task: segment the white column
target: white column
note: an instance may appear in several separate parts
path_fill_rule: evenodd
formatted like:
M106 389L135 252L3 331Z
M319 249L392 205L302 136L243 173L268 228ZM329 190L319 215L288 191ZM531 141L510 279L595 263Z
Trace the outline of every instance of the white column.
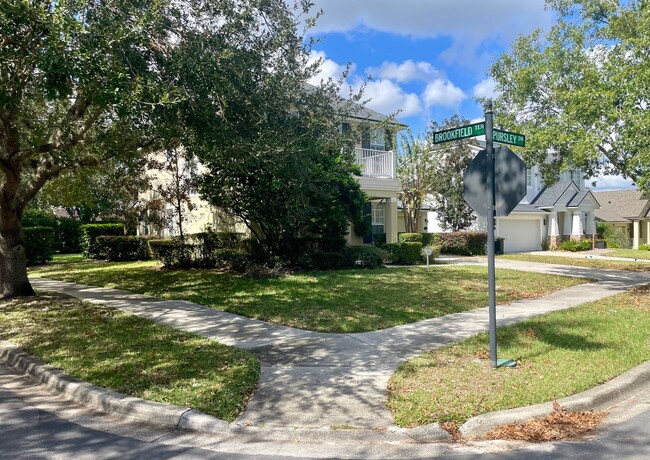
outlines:
M398 226L397 211L397 198L388 198L385 203L385 221L386 243L396 243L397 241Z
M646 221L646 244L649 244L650 246L650 220Z
M633 249L638 249L639 247L640 233L640 224L639 220L634 220L633 223Z
M572 217L570 212L564 212L563 219L563 226L561 235L566 236L568 236L572 234Z
M560 235L559 231L558 218L557 212L552 212L549 217L548 234L548 236L552 237L556 237Z
M572 214L572 219L571 234L572 238L577 239L581 238L583 234L582 212L578 211L574 211Z
M591 235L596 234L596 230L594 212L592 211L586 213L586 228L585 233Z

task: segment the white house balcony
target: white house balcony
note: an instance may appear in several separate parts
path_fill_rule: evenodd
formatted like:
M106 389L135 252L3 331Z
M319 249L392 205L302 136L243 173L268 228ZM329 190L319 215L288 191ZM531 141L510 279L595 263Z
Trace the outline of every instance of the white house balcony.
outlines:
M385 151L361 148L356 148L355 150L357 162L361 167L362 177L384 178L395 179L396 177L396 159L394 151Z

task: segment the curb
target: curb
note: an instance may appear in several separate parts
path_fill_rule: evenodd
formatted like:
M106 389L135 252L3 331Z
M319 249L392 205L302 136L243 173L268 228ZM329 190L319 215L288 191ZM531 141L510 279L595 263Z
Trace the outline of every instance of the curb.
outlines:
M557 400L560 405L571 411L579 411L603 409L625 394L632 391L650 381L650 361L648 361L601 385L577 394ZM534 405L484 414L470 418L460 427L460 432L464 438L480 438L494 428L505 425L523 423L533 418L543 417L553 413L553 401ZM435 423L408 430L407 434L416 440L425 442L429 440L429 436L434 436L437 431L441 429L439 424Z
M0 361L5 363L30 376L38 383L44 385L50 392L61 395L67 399L84 406L103 412L167 428L206 432L211 433L223 433L230 432L230 426L227 422L194 410L188 407L170 405L128 396L111 390L76 379L56 368L45 363L24 351L11 342L0 340Z
M103 412L167 428L201 432L223 434L232 432L231 425L222 420L187 407L170 405L132 397L76 379L58 369L46 364L8 341L0 340L0 361L5 363L30 376L38 383L45 385L49 391L81 405ZM571 411L603 409L625 394L634 390L650 381L650 360L597 387L557 400L560 405ZM530 419L550 415L553 411L553 401L529 406L484 414L470 418L460 428L460 432L464 438L480 438L494 428L499 426L526 422ZM443 442L452 440L452 436L437 423L433 423L412 428L394 430L420 442Z

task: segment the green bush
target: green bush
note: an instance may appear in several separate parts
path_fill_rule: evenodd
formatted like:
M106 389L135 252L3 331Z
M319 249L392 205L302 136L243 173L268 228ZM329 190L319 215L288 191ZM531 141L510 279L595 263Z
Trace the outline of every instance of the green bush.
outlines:
M251 259L249 254L240 250L234 249L219 249L215 251L214 255L216 262L216 267L239 273L245 273L252 265Z
M373 244L378 247L382 248L386 243L387 239L386 237L386 233L376 233L374 234L373 235Z
M423 248L423 252L426 247L430 248L432 252L430 256L429 257L429 261L432 262L437 258L440 256L442 247L439 245L431 245ZM426 256L424 256L424 260L426 260Z
M380 249L374 246L364 245L362 246L348 246L345 251L344 257L346 266L351 267L357 267L362 266L368 268L375 268L383 265L384 252ZM360 261L360 265L356 262Z
M402 265L408 265L417 264L422 261L422 243L418 242L403 242L401 243L393 243L385 245L384 250L386 254L385 258L387 263Z
M124 235L124 224L87 224L81 226L81 237L80 244L84 257L91 259L97 259L101 257L99 249L96 241L99 236L120 236Z
M436 245L438 243L438 239L436 234L432 233L426 233L426 232L421 234L422 236L422 243L423 247L432 246Z
M570 240L560 242L559 249L567 251L575 252L580 251L584 251L592 249L592 243L587 240L578 241Z
M23 232L28 266L41 265L52 259L52 255L54 252L54 231L51 227L45 226L40 226L36 227L29 227L23 228Z
M195 246L187 243L182 243L177 239L163 239L159 240L152 240L148 241L149 247L154 258L160 261L164 267L169 269L176 268L189 268L193 266L192 262L194 258L193 254Z
M398 263L406 265L411 265L420 263L422 260L422 251L423 247L421 242L401 242L400 260Z
M75 219L67 217L61 217L56 219L57 225L55 229L55 246L57 251L64 254L77 253L81 251L80 241L81 239L81 222Z
M24 213L21 222L23 228L46 227L56 228L57 224L57 219L53 212L44 211L39 209L27 209Z
M423 234L419 233L400 233L398 236L398 242L400 243L413 242L417 242L422 243L423 239Z
M147 238L134 236L99 236L96 240L96 244L101 258L111 261L125 261L146 260L150 259L150 253Z
M650 251L650 244L643 244L639 245L639 250L641 250Z
M435 234L438 242L441 246L441 250L443 254L467 255L485 255L487 248L487 233L483 232L453 232L449 233L439 233Z
M614 227L610 225L599 223L597 223L598 232L602 232L602 238L606 240L608 248L627 248L631 247L629 239L626 233L623 229Z

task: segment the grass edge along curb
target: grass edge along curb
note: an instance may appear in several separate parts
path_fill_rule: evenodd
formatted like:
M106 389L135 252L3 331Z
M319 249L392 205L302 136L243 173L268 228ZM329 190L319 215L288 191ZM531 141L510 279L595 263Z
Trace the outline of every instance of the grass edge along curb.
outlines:
M596 387L556 400L560 405L570 411L582 411L604 409L623 395L632 391L650 381L650 360ZM480 438L496 427L525 422L532 418L537 418L550 415L554 410L553 401L533 405L482 414L469 419L459 427L460 432L464 438ZM427 441L451 439L451 435L442 429L440 423L437 422L416 427L404 429L405 433L416 441L427 442Z
M0 361L32 377L37 383L45 386L49 392L61 395L65 398L86 407L110 414L126 417L151 424L170 428L213 433L222 433L229 432L231 426L226 422L217 418L197 411L189 407L170 405L129 396L95 385L77 379L52 366L44 363L39 359L31 355L9 341L0 340Z

